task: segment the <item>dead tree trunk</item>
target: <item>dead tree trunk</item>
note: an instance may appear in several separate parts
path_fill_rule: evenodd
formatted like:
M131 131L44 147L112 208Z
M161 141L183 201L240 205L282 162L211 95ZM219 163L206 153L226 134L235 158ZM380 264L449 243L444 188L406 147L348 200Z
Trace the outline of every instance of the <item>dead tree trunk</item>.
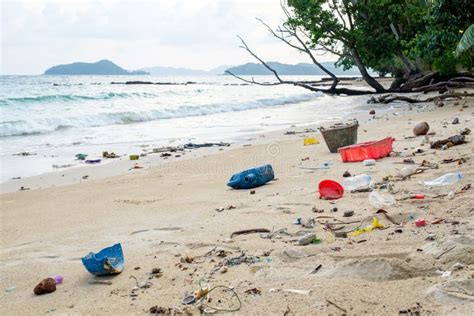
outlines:
M367 83L367 84L373 88L374 88L377 93L381 93L386 92L386 90L379 82L369 75L366 68L361 61L360 57L356 48L352 48L351 53L351 58L352 56L354 62L358 68L363 78Z

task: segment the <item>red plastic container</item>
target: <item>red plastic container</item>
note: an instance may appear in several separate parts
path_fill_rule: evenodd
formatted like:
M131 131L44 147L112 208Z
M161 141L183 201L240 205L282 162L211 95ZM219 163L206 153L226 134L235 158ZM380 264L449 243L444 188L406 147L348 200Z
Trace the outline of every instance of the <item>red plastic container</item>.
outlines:
M415 222L416 227L421 227L426 226L426 222L425 220L420 218L421 219L417 219Z
M338 199L342 197L344 193L344 189L343 188L338 182L331 180L324 180L319 183L319 189L320 199L324 199L331 200Z
M392 150L392 144L395 139L392 137L388 137L378 141L371 141L348 146L337 149L341 156L342 162L357 162L362 161L368 159L379 159L387 156Z

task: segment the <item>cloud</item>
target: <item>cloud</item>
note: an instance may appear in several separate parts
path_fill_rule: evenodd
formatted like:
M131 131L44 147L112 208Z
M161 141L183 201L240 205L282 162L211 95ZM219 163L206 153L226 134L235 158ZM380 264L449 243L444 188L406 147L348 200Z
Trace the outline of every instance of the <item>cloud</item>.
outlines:
M200 69L209 69L222 64L238 64L254 60L245 52L238 48L239 42L235 35L241 34L254 49L267 59L293 63L307 61L303 56L273 39L254 17L261 17L272 25L276 25L284 19L280 7L280 0L262 0L258 1L234 0L210 0L188 1L183 0L127 1L113 1L109 0L95 1L15 1L2 1L1 16L2 35L1 39L2 53L1 74L39 74L52 65L77 61L95 61L106 58L112 60L125 68L130 69L159 65L189 67Z

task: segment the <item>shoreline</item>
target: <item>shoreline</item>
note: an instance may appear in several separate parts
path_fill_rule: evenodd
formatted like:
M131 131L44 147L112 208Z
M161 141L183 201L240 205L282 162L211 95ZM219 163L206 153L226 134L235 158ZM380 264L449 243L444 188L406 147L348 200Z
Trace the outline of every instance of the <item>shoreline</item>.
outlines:
M377 109L376 119L381 119L394 112L400 112L401 116L408 111L408 108L401 108L399 104L395 110L390 108L385 105L374 105L362 104L354 107L354 113L345 115L341 120L334 120L328 119L324 122L320 123L309 123L297 126L291 126L284 128L277 128L271 131L250 133L241 135L236 139L232 137L220 138L219 141L231 143L230 147L215 147L196 149L175 153L171 156L165 159L161 158L159 154L143 150L147 155L136 161L130 161L127 154L114 159L103 159L100 164L94 165L78 164L37 175L8 179L0 184L0 193L8 193L18 191L23 187L32 190L42 189L51 187L68 185L122 175L139 171L131 169L137 164L144 169L172 162L197 158L217 153L223 150L230 150L250 145L270 144L288 137L283 135L286 131L293 130L303 131L305 129L312 129L316 130L318 126L327 126L335 122L348 120L354 118L358 119L360 123L365 123L371 120L371 115L368 114L370 108L377 108L387 107L384 109ZM352 99L356 102L360 103L367 96L347 96L342 98ZM90 145L97 148L107 148L107 144ZM322 136L318 131L318 139L325 146ZM155 143L152 141L143 141L139 144ZM421 104L414 107L417 109L423 111ZM316 107L324 105L321 104L315 104ZM332 105L337 106L337 101ZM180 157L174 157L177 153ZM182 144L175 147L182 147ZM363 110L359 108L368 108ZM382 116L378 115L382 112Z

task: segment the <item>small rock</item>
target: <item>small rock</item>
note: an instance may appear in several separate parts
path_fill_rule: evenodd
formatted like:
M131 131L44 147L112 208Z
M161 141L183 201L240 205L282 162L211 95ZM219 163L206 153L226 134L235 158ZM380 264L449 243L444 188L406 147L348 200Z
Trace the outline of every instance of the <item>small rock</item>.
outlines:
M153 284L152 282L148 281L141 281L139 282L138 283L138 288L142 289L146 289L151 287Z
M456 117L452 122L452 124L459 124L459 118Z
M338 211L337 207L332 207L334 208L331 208L330 212L337 212Z
M157 274L162 273L162 272L161 268L154 268L151 270L151 274Z
M43 280L34 288L34 292L36 295L40 295L54 292L56 289L56 283L54 279L52 278L47 278Z
M371 115L375 115L375 113L376 113L374 109L370 110L369 114Z
M323 213L324 211L324 209L319 209L315 206L313 206L312 211L312 212L317 213Z
M344 217L350 217L354 215L354 211L352 210L346 210L348 211L344 211L343 216Z
M251 194L255 194L257 192L255 190L251 190L250 193Z
M343 173L343 177L351 177L351 176L350 172L346 171Z
M219 271L221 271L219 272L223 274L226 273L228 271L228 267L226 266L222 266Z
M335 237L338 238L347 238L347 232L343 231L336 231L334 234Z

